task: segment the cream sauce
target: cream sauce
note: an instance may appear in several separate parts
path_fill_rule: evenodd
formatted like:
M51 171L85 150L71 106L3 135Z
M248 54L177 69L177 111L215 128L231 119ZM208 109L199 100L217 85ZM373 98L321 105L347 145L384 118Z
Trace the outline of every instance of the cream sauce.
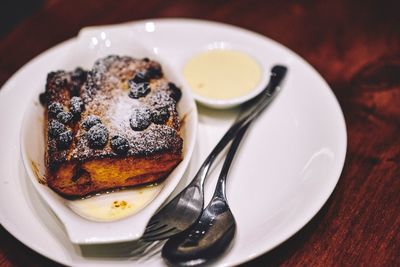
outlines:
M196 55L188 61L183 70L184 76L195 94L208 98L217 99L231 99L240 97L247 94L257 86L261 79L261 69L259 65L255 60L245 53L233 50L212 50Z
M134 214L138 212L149 204L157 195L161 190L163 186L161 185L152 185L150 186L134 188L116 192L112 192L112 194L101 194L89 198L71 201L68 202L71 209L81 216L91 220L100 221L112 221L124 218Z

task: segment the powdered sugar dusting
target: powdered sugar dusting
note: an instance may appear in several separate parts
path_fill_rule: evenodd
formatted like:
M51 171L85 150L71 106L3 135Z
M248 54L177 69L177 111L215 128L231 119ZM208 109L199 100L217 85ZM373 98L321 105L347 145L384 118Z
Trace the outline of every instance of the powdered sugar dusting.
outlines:
M115 136L119 136L124 138L128 141L129 147L127 151L127 155L143 156L165 151L169 151L175 153L180 153L182 146L182 140L178 133L179 127L179 121L176 110L176 102L171 96L171 91L168 85L168 80L163 77L150 80L150 91L146 96L136 99L129 97L129 82L137 72L142 72L151 67L161 68L157 62L136 59L128 57L110 56L96 62L92 70L88 72L88 82L82 87L81 91L85 106L82 118L92 115L98 116L109 133L109 139ZM86 130L82 128L78 125L76 132L76 143L71 154L73 159L82 161L88 158L114 156L118 155L112 150L110 139L102 149L94 149L89 146L87 134ZM143 130L138 129L133 130L130 124L130 120L134 111L137 109L149 108L150 113L156 108L162 107L167 108L172 118L169 124L170 126L163 124L158 125L150 121L149 125Z

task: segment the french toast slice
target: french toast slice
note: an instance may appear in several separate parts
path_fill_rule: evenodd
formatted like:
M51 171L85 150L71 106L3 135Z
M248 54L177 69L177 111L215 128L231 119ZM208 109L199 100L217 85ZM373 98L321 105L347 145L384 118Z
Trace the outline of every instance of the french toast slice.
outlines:
M45 92L39 97L45 106L45 160L47 168L46 178L48 186L56 192L65 197L82 197L104 191L155 182L167 176L182 159L183 140L180 135L180 121L176 107L181 95L180 89L164 77L160 63L152 60L113 55L97 60L89 72L79 68L71 72L59 71L48 73Z

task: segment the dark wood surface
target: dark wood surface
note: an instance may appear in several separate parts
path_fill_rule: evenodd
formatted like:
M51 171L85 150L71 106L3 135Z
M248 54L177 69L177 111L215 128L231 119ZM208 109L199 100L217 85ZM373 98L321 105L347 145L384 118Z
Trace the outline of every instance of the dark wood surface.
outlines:
M244 265L247 266L400 266L400 26L400 1L349 1L337 0L315 1L221 1L168 1L164 0L144 1L87 0L82 1L47 0L39 5L25 5L23 1L18 1L18 7L6 12L7 5L1 6L3 14L14 14L18 18L2 28L0 39L0 82L1 86L18 69L41 52L60 42L75 36L83 26L109 24L158 17L188 17L218 21L240 26L273 38L301 55L319 71L332 88L344 111L348 134L348 148L344 169L338 184L329 200L315 217L295 235L277 248ZM44 266L56 264L31 250L11 236L4 228L0 227L0 266ZM21 18L21 10L33 6L35 10L22 13L26 16Z

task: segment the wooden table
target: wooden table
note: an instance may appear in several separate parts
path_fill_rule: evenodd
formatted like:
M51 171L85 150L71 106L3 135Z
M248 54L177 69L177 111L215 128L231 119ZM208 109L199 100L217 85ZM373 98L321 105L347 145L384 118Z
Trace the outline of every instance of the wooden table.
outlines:
M400 28L400 1L365 1L361 4L344 0L309 1L168 1L164 0L142 1L88 0L82 1L48 0L0 37L0 84L4 83L14 72L39 53L60 42L75 36L81 27L161 17L190 17L224 22L246 28L274 39L298 53L314 66L330 84L344 111L348 133L348 149L344 169L338 184L329 200L315 217L302 229L290 239L275 249L248 263L244 266L316 266L358 266L400 266ZM57 264L32 251L0 227L0 266L44 266Z

